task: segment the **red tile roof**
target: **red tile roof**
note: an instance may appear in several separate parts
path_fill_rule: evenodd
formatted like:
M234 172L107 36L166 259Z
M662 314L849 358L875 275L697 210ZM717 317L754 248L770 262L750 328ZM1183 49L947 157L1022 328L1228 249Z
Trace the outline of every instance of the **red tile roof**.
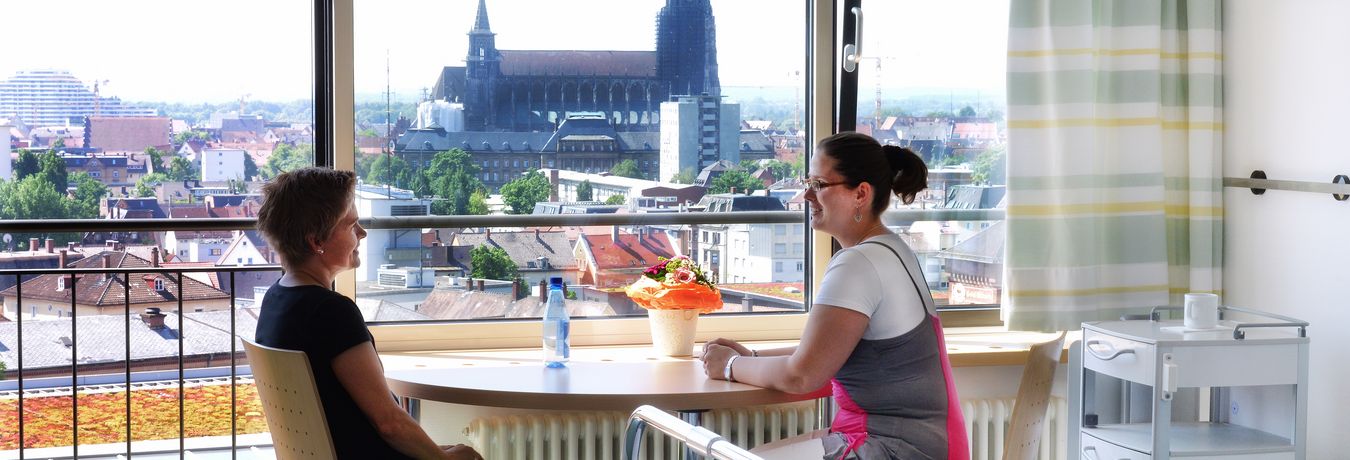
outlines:
M210 218L211 216L208 208L196 206L190 207L177 207L169 209L170 218Z
M645 267L656 263L658 257L672 258L676 253L669 238L663 233L659 233L643 236L639 243L639 234L620 234L617 242L613 241L612 235L584 235L597 269L603 270L610 269L623 269Z
M171 146L171 119L167 117L90 117L88 122L90 147L101 148L107 151L142 151L148 147L167 149Z
M117 275L110 279L101 274L77 275L76 290L76 304L100 307L123 306L126 302L123 276ZM130 305L177 302L178 285L177 277L151 273L130 275ZM37 299L70 303L72 288L57 289L68 276L55 274L40 275L23 283L24 298ZM152 267L149 261L125 252L103 251L67 265L74 268L101 268L106 257L111 268L129 268ZM183 301L229 299L228 294L191 278L183 277ZM17 287L12 287L0 293L9 298L17 295ZM163 291L156 291L153 286L156 278L162 279Z

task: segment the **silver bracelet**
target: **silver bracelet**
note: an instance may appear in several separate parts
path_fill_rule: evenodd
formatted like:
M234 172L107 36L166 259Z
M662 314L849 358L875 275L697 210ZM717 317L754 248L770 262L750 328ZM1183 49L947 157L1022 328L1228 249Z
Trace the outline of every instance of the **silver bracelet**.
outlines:
M725 366L724 371L724 379L731 382L736 382L733 376L733 364L736 359L740 357L740 355L732 355L728 360Z

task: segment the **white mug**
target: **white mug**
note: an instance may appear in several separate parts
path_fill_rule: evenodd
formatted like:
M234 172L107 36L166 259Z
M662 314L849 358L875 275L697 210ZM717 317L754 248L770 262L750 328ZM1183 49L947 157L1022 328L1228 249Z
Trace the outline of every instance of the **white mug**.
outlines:
M1184 326L1189 329L1211 329L1216 327L1218 322L1218 316L1219 296L1211 293L1186 293L1184 297Z

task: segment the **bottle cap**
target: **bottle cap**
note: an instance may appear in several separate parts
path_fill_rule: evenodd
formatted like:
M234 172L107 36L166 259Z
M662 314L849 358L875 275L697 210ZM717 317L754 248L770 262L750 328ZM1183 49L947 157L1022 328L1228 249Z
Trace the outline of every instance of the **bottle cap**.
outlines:
M550 277L549 282L550 287L555 286L561 287L563 283L563 278L561 277Z

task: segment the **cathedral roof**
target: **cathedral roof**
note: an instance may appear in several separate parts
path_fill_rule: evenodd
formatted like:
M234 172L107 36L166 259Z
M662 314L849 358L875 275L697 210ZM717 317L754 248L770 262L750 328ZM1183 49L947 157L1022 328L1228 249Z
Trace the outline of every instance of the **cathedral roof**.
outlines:
M656 55L654 51L544 51L500 50L501 60L500 67L502 75L513 76L588 76L595 75L617 77L656 77Z

